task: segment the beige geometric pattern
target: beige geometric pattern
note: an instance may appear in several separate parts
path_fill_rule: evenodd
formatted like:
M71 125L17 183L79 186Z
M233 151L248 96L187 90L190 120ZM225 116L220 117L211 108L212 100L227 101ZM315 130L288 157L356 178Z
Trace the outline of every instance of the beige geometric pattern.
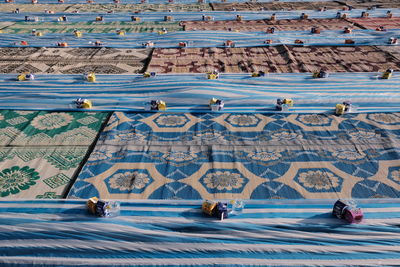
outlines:
M398 8L400 4L400 0L376 0L372 1L360 0L345 0L347 1L342 1L344 2L348 5L346 6L351 6L358 9L367 9L372 7L387 8Z
M400 193L400 162L399 158L400 128L400 113L379 113L347 114L343 116L310 113L290 114L240 113L124 113L118 112L113 115L68 196L74 198L86 198L93 194L105 198L123 199L128 198L140 199L153 198L218 199L296 198L327 199L362 197L397 197Z
M165 114L157 113L153 114L155 115L139 120L150 126L154 132L176 132L178 128L174 127L161 127L155 122L160 121L174 120L172 121L176 124L176 120L180 120L182 124L179 128L180 131L186 131L190 128L197 123L205 121L201 119L196 117L188 113L184 114L184 118L180 113L178 117L172 113Z
M379 27L382 26L386 28L387 29L398 29L400 26L400 18L396 17L390 18L375 18L370 17L372 18L352 18L348 19L348 20L361 28L374 30Z
M338 131L339 129L338 127L341 122L345 120L344 118L338 116L334 117L331 117L331 120L330 125L324 125L322 126L321 124L315 123L311 126L304 123L303 123L295 118L299 118L299 115L294 114L287 117L287 121L295 125L299 126L303 129L307 131L318 131L325 130L334 131ZM320 121L326 116L315 114L310 114L308 115L300 115L300 116L304 116L301 118L305 118L305 117L310 118L309 121L312 121L312 119L319 119Z
M103 193L101 198L114 199L135 199L140 198L144 199L148 197L153 191L164 184L169 182L173 182L173 180L165 177L156 170L154 164L144 163L118 163L113 166L99 176L95 176L86 180L86 181L94 186L98 191ZM108 191L106 183L104 177L110 176L120 169L143 169L147 170L150 174L154 181L149 185L146 188L143 192L136 194L132 192L125 194L123 193L113 194Z
M94 71L98 73L125 74L131 74L143 71L146 63L151 52L151 49L124 49L106 48L101 48L6 48L0 48L0 73L20 73L28 70L38 74L42 73L63 74L79 74L90 71Z
M323 7L327 7L327 9L338 9L344 6L336 1L322 1L298 2L292 1L282 2L284 1L264 2L248 1L241 3L236 2L230 3L221 3L215 2L210 4L215 11L227 11L238 10L236 11L247 10L258 11L263 8L265 10L317 10Z
M305 47L288 46L289 52L302 68L301 71L309 72L313 72L317 70L324 69L331 72L373 72L384 71L389 68L396 70L400 70L400 61L389 54L381 50L374 46L365 46L343 47L338 46L324 47L313 46Z
M212 194L208 192L204 186L199 182L201 177L205 175L208 170L213 169L236 170L244 177L250 180L244 187L241 192L241 197L244 199L250 199L251 194L257 186L258 186L266 180L260 177L247 170L242 163L236 162L213 162L203 164L196 173L187 178L180 180L181 183L185 183L197 189L200 194L206 199L230 199L235 198L236 194L230 193L216 193Z
M121 4L106 5L102 4L89 4L91 5L83 4L39 4L35 5L29 4L10 4L2 5L2 12L11 12L18 8L20 9L20 12L44 12L45 9L50 10L56 13L61 12L72 12L76 11L81 12L105 12L109 11L118 12L136 12L167 11L171 9L175 11L194 11L211 10L210 5L206 4L199 4L195 3L189 4Z
M17 0L16 3L5 4L1 6L2 13L3 12L12 12L18 8L19 8L20 12L44 12L45 9L53 11L57 13L58 12L63 12L71 5L53 4L40 4L36 5L28 4L19 4Z
M173 48L169 49L155 49L147 70L163 73L204 73L209 72L215 69L228 73L251 72L261 70L271 72L298 72L298 68L297 64L293 64L287 49L285 46L276 46L272 47L234 48L195 48L177 49Z
M265 116L261 114L257 114L251 115L253 114L246 115L248 114L238 115L224 114L221 116L217 117L213 119L212 120L227 128L230 131L239 132L260 131L269 123L275 120L275 119L268 117ZM230 117L231 119L234 115L239 121L239 125L230 123Z
M128 33L147 32L157 32L165 28L170 32L173 31L180 31L184 28L178 24L179 22L150 21L142 22L131 22L127 16L126 21L117 21L97 23L94 21L89 20L88 22L67 22L63 23L55 22L46 22L30 23L20 22L12 23L3 28L3 33L20 34L30 34L33 28L45 34L50 33L63 33L72 35L74 29L79 29L84 35L87 33L115 33L116 29L121 29Z
M397 183L390 179L388 179L389 175L389 168L392 167L399 167L399 162L397 161L381 161L379 165L379 168L376 174L368 179L373 180L383 183L384 183L400 191L400 183Z
M282 176L276 179L275 181L280 182L296 190L305 198L327 199L346 198L351 198L353 186L364 179L356 177L342 171L335 167L332 163L328 162L309 162L305 165L304 163L300 162L293 162L290 166L289 170ZM301 185L293 178L296 174L301 168L313 169L318 170L322 168L328 169L333 173L343 178L342 189L340 192L313 192L307 191L305 187Z
M382 129L393 130L400 130L400 126L396 123L399 119L400 117L400 113L396 112L392 113L383 113L363 114L359 114L353 119L363 121L369 124L373 125ZM394 125L390 125L391 122Z
M378 50L379 49L391 55L397 59L398 60L400 60L400 48L399 50L398 46L378 46Z
M372 1L368 0L347 0L345 1L289 1L285 2L281 1L266 2L262 2L250 1L242 3L211 3L213 10L221 11L242 10L250 10L259 11L262 7L266 10L319 10L324 7L328 9L339 9L352 7L353 8L361 9L365 9L377 6L381 8L396 8L400 6L400 0L376 0Z
M109 5L93 4L89 5L85 4L80 4L70 5L67 9L66 7L66 12L71 12L77 10L81 12L106 12L111 10L114 12L131 12L135 13L146 12L166 12L172 10L178 12L183 12L188 11L197 12L211 10L210 5L206 4L191 3L189 4L170 3L166 4L152 4L150 0L150 3L142 4L117 4Z

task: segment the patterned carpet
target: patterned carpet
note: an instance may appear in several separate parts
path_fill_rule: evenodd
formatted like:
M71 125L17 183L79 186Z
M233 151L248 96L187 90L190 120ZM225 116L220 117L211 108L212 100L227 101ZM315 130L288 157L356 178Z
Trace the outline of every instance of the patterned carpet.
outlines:
M111 10L114 12L163 12L171 10L177 12L189 12L210 11L211 9L210 4L200 4L196 3L186 4L177 3L161 4L157 3L139 4L127 4L124 3L120 4L116 4L112 5L108 4L97 4L91 5L83 4L77 5L79 4L69 6L66 10L66 12L70 12L75 10L79 10L81 12L106 12Z
M94 71L97 73L110 74L130 74L143 72L151 52L151 49L126 49L104 48L25 48L0 48L0 73L21 73L26 71L38 74L44 73L61 74L81 74L85 72Z
M210 4L214 10L218 11L237 10L253 10L257 11L263 8L266 10L274 10L278 11L283 10L318 10L325 7L329 10L334 9L350 8L365 9L373 7L386 8L397 8L400 4L400 0L355 0L333 1L313 1L307 2L297 1L290 1L258 2L254 2L236 3L238 2L230 3L219 3L215 2Z
M389 68L400 70L400 61L389 52L381 50L380 47L374 46L336 47L329 47L325 46L317 47L304 47L288 46L289 52L297 62L300 71L315 71L323 68L331 72L360 72L383 71Z
M235 48L198 48L176 49L155 49L150 62L148 70L163 73L205 73L217 69L223 72L233 73L246 72L246 73L259 70L264 70L270 72L296 72L290 64L290 56L285 46L276 46L274 47Z
M400 0L346 0L345 2L347 6L354 8L360 9L364 9L383 8L394 8L399 7L400 3Z
M229 3L220 3L216 2L210 4L215 11L224 11L235 10L239 11L246 10L251 10L258 11L261 9L278 11L283 10L318 10L321 8L325 7L328 9L339 9L345 6L337 1L324 1L302 2L279 1L269 2L253 2L249 1L242 3L235 2Z
M74 12L89 12L96 13L113 11L114 12L144 12L167 11L171 10L178 11L196 11L211 10L210 4L199 4L195 3L189 4L155 4L128 4L124 3L120 4L111 4L111 0L109 4L89 4L91 5L83 4L42 4L38 5L26 4L19 4L17 0L15 4L9 4L1 6L1 12L11 12L18 8L20 9L20 12L42 12L45 10L50 10L56 13L65 12L65 13Z
M0 4L0 266L168 266L289 265L360 266L397 265L400 261L400 54L399 45L388 38L400 38L400 0L87 0L65 0L65 5L53 0L39 0L33 5L30 0L3 0ZM359 224L351 224L332 216L332 205L338 198L355 199L365 215ZM245 210L219 218L206 216L199 208L204 199L227 201L229 210L233 209L231 200L243 200ZM102 218L89 214L85 202L93 196L106 200L120 200L120 211L116 217ZM157 112L144 110L149 100L165 100L168 110ZM351 100L354 109L343 115L334 115L335 104ZM294 106L287 111L279 111L276 107L277 97L294 99ZM212 112L208 103L212 97L225 100L224 111ZM92 110L78 109L74 100L81 97L93 102ZM20 81L16 75L25 72L35 73L35 79ZM323 69L330 73L328 78L314 79L312 73ZM393 77L382 80L382 72L390 68L394 70ZM220 73L218 79L208 79L206 73L217 69ZM94 71L97 79L89 82L82 73ZM310 33L312 26L319 26L321 33ZM83 33L79 38L73 34L75 28ZM273 34L265 32L268 27L276 27ZM352 33L343 32L344 27L352 27ZM369 18L361 18L362 12L369 12ZM225 45L228 40L234 42L233 48ZM384 32L374 29L384 25ZM127 34L116 34L118 28Z
M307 46L305 47L281 45L283 46L244 48L197 48L175 49L155 49L152 56L149 66L149 71L154 71L164 73L202 73L216 69L222 72L230 72L234 73L243 72L251 72L261 70L271 72L312 72L324 68L328 71L333 72L360 72L383 71L388 68L392 68L396 70L400 70L400 61L389 52L385 52L374 46L358 46L354 47L328 46Z
M381 26L385 27L387 29L396 29L400 28L400 17L395 17L397 18L389 18L391 19L383 18L352 18L347 20L364 29L376 30L375 29Z
M86 154L89 147L93 142L108 113L58 112L30 111L18 111L2 110L0 114L0 197L16 199L37 198L61 198L69 187L72 178L76 175L76 171Z
M400 197L400 161L398 141L400 137L400 113L348 114L342 117L320 114L245 114L235 113L229 114L207 113L126 113L116 112L111 117L94 150L69 194L68 198L86 198L97 196L103 198L134 199L228 199L315 198L319 199L396 197Z
M396 59L400 60L400 49L397 47L385 46L381 46L383 47L379 47L380 49L389 53L395 57Z

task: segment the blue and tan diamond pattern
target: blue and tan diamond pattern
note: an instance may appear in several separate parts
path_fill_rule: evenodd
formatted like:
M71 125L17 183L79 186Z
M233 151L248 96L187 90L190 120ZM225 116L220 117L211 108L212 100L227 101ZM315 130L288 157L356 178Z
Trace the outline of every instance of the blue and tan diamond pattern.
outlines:
M97 144L69 194L69 198L85 198L96 196L103 198L126 199L224 199L323 198L351 197L360 198L399 197L400 193L400 113L382 113L348 114L341 117L329 114L197 113L131 113L115 112L111 117Z

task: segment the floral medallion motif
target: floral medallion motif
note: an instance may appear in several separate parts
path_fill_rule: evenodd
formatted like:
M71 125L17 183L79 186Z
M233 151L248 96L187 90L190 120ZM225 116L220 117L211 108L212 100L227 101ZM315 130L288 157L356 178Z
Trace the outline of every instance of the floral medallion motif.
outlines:
M354 131L349 133L351 139L356 140L362 141L367 139L371 141L371 140L378 139L380 136L381 138L380 134L375 133L373 130L369 131L361 130L357 131Z
M302 137L302 135L298 133L294 132L284 131L279 131L281 132L276 132L271 135L272 140L277 141L288 141L296 139L301 139Z
M220 133L211 131L207 131L207 132L200 133L193 137L194 140L197 141L214 142L224 142L224 136Z
M329 123L330 121L330 119L326 116L321 115L317 114L309 114L307 115L299 115L297 119L299 121L305 124L318 125L324 125Z
M90 154L90 158L89 161L99 161L106 160L112 158L112 153L108 151L98 150L97 151L95 150Z
M257 152L252 152L248 154L248 157L254 160L265 161L269 161L276 160L282 157L283 156L279 153L277 152L259 151L255 151Z
M17 194L24 190L28 189L32 186L36 184L36 180L40 179L38 172L35 171L35 169L25 166L21 168L18 166L14 166L9 169L5 169L0 172L0 196L3 197L7 196L11 194Z
M73 120L73 116L67 113L49 113L44 115L38 116L33 119L31 123L32 126L40 130L48 130L57 129L67 125Z
M128 133L120 133L114 136L115 137L114 141L118 142L119 141L129 141L140 142L144 142L146 137L144 135L134 132L130 132Z
M233 188L237 189L241 187L244 182L244 180L239 173L233 173L229 171L215 171L217 172L208 173L204 179L204 182L208 188L222 190L232 190Z
M135 189L141 189L145 187L150 181L150 179L148 175L144 173L140 173L136 171L132 172L130 172L118 173L112 176L109 181L109 184L111 188L120 190L121 191L131 191Z
M362 159L366 157L366 154L362 151L358 151L354 149L340 149L333 152L332 151L332 156L340 159L347 160L358 160Z
M332 173L328 172L324 172L320 170L316 170L318 171L309 171L300 173L298 179L300 183L304 186L308 188L319 190L327 190L338 187L340 182L338 177L337 177Z
M155 122L160 126L171 127L173 127L182 126L188 122L188 120L186 116L180 115L162 115L158 117Z
M393 114L387 113L372 113L374 114L369 114L368 117L369 119L379 123L385 124L389 124L400 123L400 118L397 116Z
M178 151L172 152L173 151L165 153L162 157L166 160L169 161L181 162L186 161L190 161L196 159L197 157L196 153L190 152L180 152Z
M242 114L240 115L230 115L227 120L229 123L235 126L243 126L241 127L249 126L253 126L257 124L260 121L256 116L252 115Z

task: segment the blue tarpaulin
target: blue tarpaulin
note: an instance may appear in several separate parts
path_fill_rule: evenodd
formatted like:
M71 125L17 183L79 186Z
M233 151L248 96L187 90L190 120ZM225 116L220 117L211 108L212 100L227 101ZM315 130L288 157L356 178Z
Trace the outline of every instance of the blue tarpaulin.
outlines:
M240 215L232 216L222 221L202 214L200 210L201 201L130 201L121 203L121 216L113 218L97 218L88 214L85 207L85 202L80 200L0 201L0 261L2 266L25 266L33 264L47 266L147 266L162 265L166 266L189 265L199 266L220 265L251 266L258 265L301 266L322 265L326 266L351 265L361 266L396 265L400 262L400 230L398 223L400 216L400 201L397 199L375 200L358 200L359 206L364 210L365 218L363 222L351 225L332 217L331 212L334 200L292 200L246 201L244 212Z
M290 112L333 112L335 105L349 99L357 108L358 112L400 111L399 76L396 72L391 80L378 79L382 73L334 73L325 79L313 79L311 73L289 73L287 74L269 74L264 77L253 77L249 74L222 74L218 80L208 80L205 74L164 74L149 78L144 78L140 75L97 75L97 81L93 83L86 82L82 75L36 75L36 81L16 81L16 75L4 74L0 76L0 92L3 96L0 100L0 108L7 109L39 109L43 110L66 109L75 109L73 101L79 97L87 98L93 101L95 110L120 110L143 111L145 103L153 99L161 99L167 102L167 111L198 112L209 111L209 101L213 96L225 101L225 112L256 112L275 111L276 98L291 98L296 102Z

